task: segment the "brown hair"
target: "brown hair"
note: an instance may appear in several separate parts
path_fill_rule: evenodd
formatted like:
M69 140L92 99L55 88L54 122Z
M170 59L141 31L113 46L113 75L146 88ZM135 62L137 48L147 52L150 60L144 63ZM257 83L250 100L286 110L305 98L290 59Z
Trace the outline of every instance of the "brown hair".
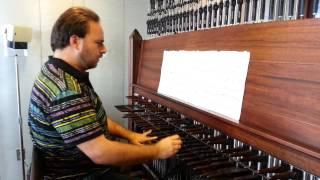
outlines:
M69 40L72 35L75 35L82 38L88 33L88 22L90 21L99 22L99 17L96 13L91 10L87 8L81 7L73 7L68 9L62 14L60 16L55 23L52 30L51 35L51 47L54 52L57 49L62 49L69 45Z

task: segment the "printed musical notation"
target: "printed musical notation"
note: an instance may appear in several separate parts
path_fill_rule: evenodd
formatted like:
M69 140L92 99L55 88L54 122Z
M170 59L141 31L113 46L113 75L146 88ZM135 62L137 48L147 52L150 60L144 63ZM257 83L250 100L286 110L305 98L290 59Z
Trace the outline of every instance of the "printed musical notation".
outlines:
M239 122L245 86L245 84L249 63L250 53L246 51L242 52L234 51L164 51L160 81L158 89L158 93L214 114L225 118L235 122Z

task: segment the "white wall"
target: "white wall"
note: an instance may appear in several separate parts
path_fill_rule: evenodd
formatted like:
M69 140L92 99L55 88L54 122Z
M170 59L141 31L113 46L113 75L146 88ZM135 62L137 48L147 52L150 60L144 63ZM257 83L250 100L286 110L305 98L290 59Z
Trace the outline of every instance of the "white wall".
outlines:
M1 99L0 108L0 128L1 126L0 135L0 174L1 180L11 179L13 180L22 179L21 172L21 161L16 161L16 149L19 148L19 133L17 114L16 92L15 79L15 74L14 61L12 57L6 58L3 55L2 39L1 38L0 53L0 101ZM38 19L39 15L37 0L11 1L0 0L0 26L10 23L13 24L18 24L22 26L28 26L34 28L33 35L34 37L32 43L29 44L30 49L28 58L20 57L19 56L21 88L21 100L22 112L24 119L24 125L26 128L26 110L28 106L28 98L34 77L36 72L40 67L40 50L39 46L40 42L39 35L39 23ZM25 132L25 136L29 136L29 133ZM31 144L29 142L25 144Z
M124 79L124 97L128 95L128 61L129 55L128 57L129 47L129 37L135 28L136 28L144 40L145 39L147 38L147 28L146 24L147 18L147 10L149 6L149 0L137 0L133 1L127 0L125 4L125 30L124 34L125 52L125 62L124 66L125 70ZM127 102L127 99L125 97L124 102Z
M50 47L50 36L52 25L60 14L69 7L77 5L86 6L97 12L101 19L105 34L105 39L108 51L105 57L101 59L97 68L90 71L90 78L96 91L100 96L103 102L107 112L110 116L121 123L127 123L121 118L122 114L115 110L114 105L123 104L127 90L127 80L128 38L133 29L137 28L144 38L146 29L145 23L148 0L41 0L12 0L10 1L0 0L0 26L7 24L14 24L24 26L30 26L33 30L33 37L32 41L29 45L29 56L25 58L19 58L22 114L24 130L24 137L26 152L26 164L30 165L32 144L30 138L27 123L27 114L29 101L29 97L35 76L39 71L42 64L47 60L47 56L52 54ZM20 162L16 160L15 151L19 146L16 94L14 63L12 58L3 57L2 37L0 35L0 101L0 128L0 180L17 180L22 179L21 173Z

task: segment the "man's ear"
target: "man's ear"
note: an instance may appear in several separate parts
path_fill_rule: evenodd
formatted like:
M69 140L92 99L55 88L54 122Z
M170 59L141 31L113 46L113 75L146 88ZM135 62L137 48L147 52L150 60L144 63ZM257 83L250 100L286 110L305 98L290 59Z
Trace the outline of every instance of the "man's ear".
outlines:
M80 46L80 42L81 40L78 36L74 35L72 35L71 37L70 35L69 42L69 43L71 47L76 49L79 50Z

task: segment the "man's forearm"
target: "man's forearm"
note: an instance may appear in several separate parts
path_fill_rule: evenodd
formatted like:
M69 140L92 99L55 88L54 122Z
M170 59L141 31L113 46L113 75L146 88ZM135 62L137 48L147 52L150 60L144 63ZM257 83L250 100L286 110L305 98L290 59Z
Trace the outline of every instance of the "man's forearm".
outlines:
M145 162L149 160L158 159L157 155L159 154L158 149L155 145L136 146L129 144L124 144L119 142L113 141L111 141L107 142L111 145L108 147L113 146L112 150L106 153L110 153L111 156L106 157L104 154L101 159L100 164L104 164L121 165L127 165L140 164ZM113 158L116 157L118 158Z
M121 137L121 138L125 138L125 139L129 140L130 138L135 132L129 130L123 127L114 121L110 118L108 118L107 121L108 125L108 129L110 133L110 134Z
M139 164L148 160L161 159L165 159L172 156L177 153L180 148L181 148L182 142L178 135L169 136L160 140L156 144L148 145L143 145L139 146L112 141L106 139L104 135L101 135L76 146L83 152L94 162L98 164L122 165Z
M158 159L159 152L159 148L155 145L151 145L137 146L129 144L126 144L114 141L107 140L103 135L95 139L79 145L78 146L91 160L97 164L120 165L126 165L139 164L149 160Z

